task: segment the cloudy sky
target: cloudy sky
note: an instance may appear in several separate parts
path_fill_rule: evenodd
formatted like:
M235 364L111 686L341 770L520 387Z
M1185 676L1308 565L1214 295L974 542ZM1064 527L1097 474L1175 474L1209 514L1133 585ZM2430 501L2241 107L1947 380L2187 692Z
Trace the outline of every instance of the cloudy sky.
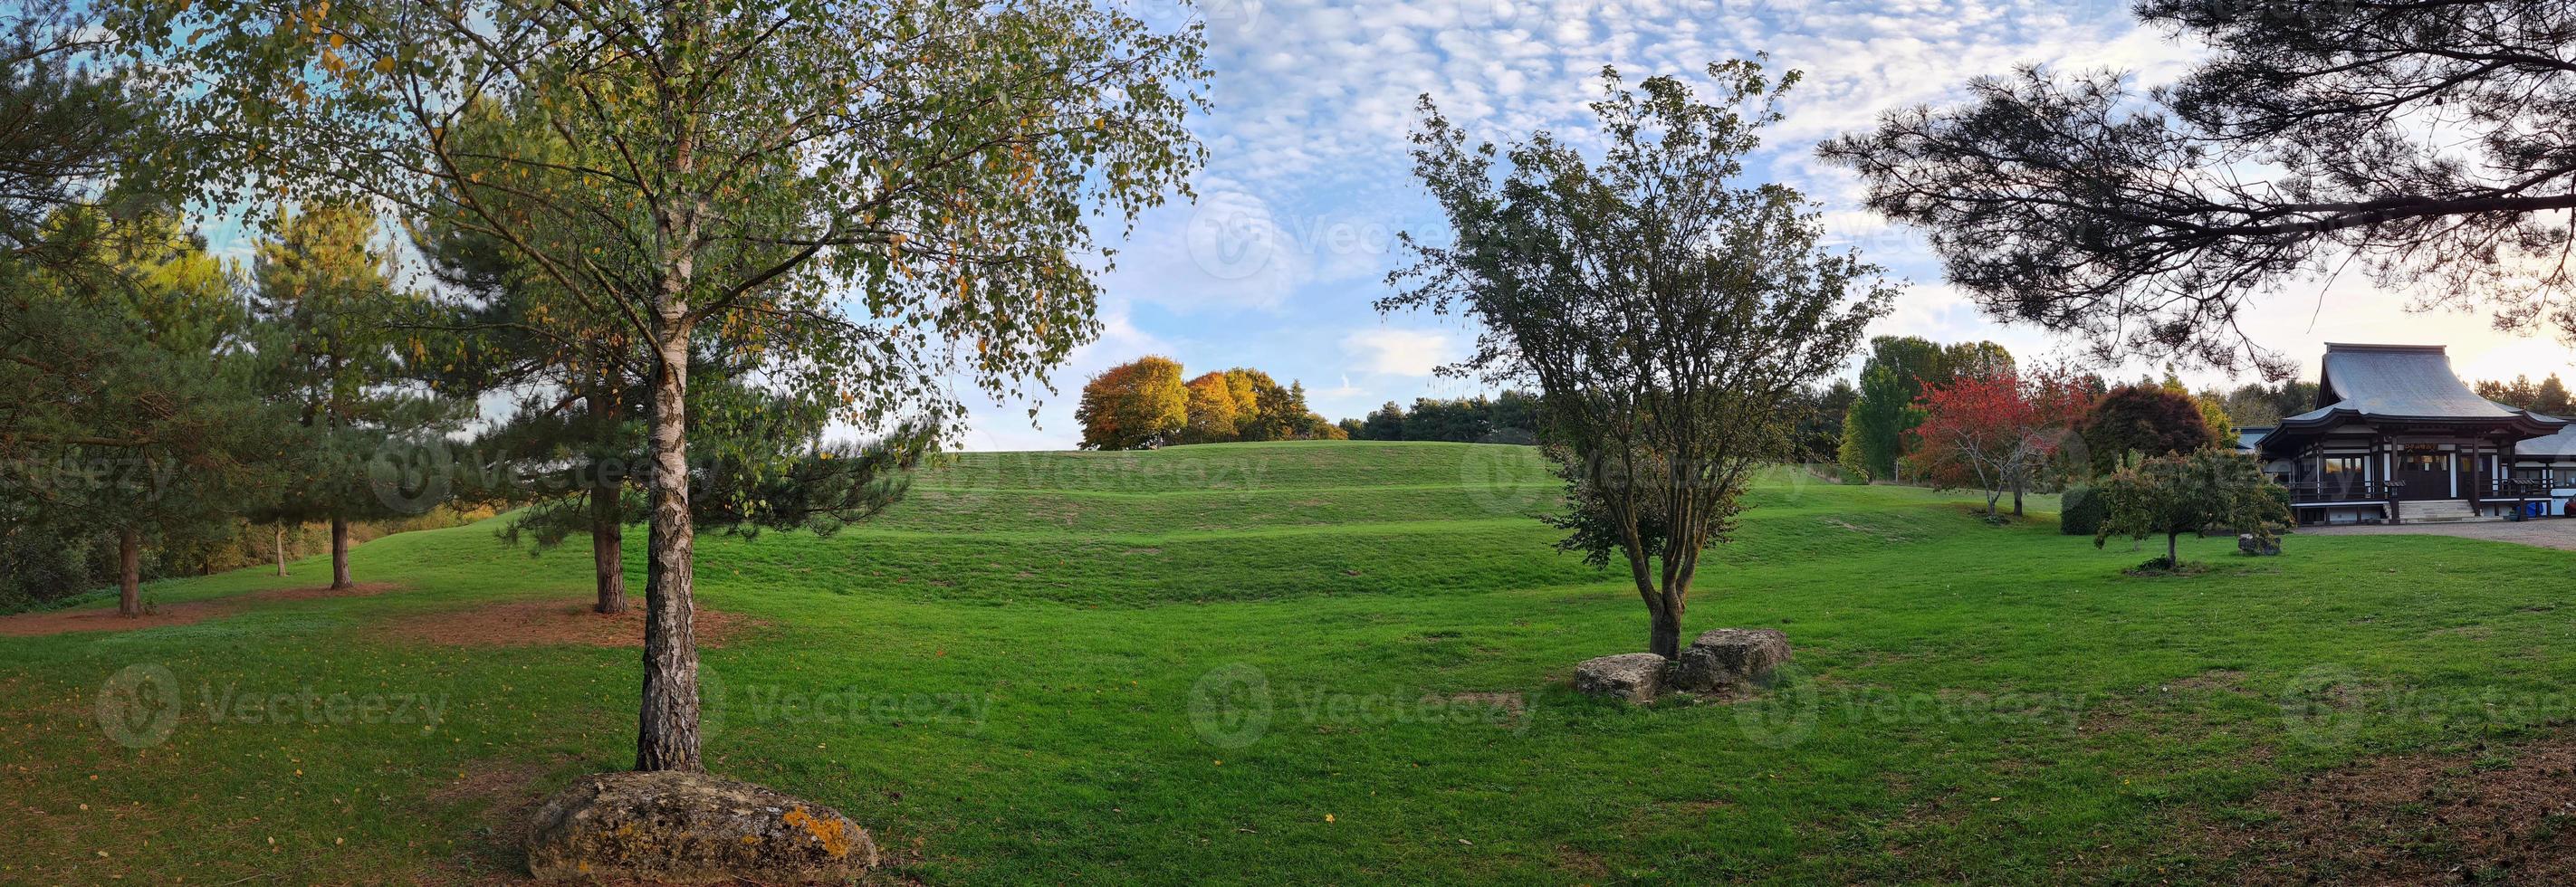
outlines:
M1172 356L1193 373L1244 364L1305 382L1312 406L1330 418L1361 415L1383 401L1464 393L1430 369L1456 356L1469 333L1438 317L1376 314L1397 231L1439 231L1436 210L1410 179L1404 151L1414 97L1426 93L1479 136L1499 140L1540 128L1579 134L1603 64L1617 65L1631 80L1658 73L1699 73L1709 61L1768 53L1774 66L1807 73L1751 173L1798 186L1821 204L1831 229L1907 283L1894 311L1874 332L2000 341L2025 360L2059 353L2063 346L2029 329L1994 325L1947 287L1917 239L1861 210L1855 178L1812 159L1815 142L1868 124L1885 108L1951 100L1968 77L2004 72L2017 63L2132 70L2146 83L2172 78L2194 51L2134 22L2119 2L1804 2L1784 0L1211 0L1188 12L1207 21L1214 108L1193 126L1211 150L1194 205L1167 206L1142 220L1106 281L1105 334L1061 370L1032 427L1025 402L978 405L963 445L976 450L1070 448L1080 435L1070 416L1080 382L1102 368L1148 352ZM2571 352L2553 340L2500 336L2477 314L2406 312L2409 294L2380 292L2351 277L2298 286L2259 305L2249 328L2260 344L2305 357L2311 378L2322 341L2446 343L2470 378L2561 371ZM2223 376L2185 374L2196 382L2225 383ZM1180 13L1146 11L1169 23Z

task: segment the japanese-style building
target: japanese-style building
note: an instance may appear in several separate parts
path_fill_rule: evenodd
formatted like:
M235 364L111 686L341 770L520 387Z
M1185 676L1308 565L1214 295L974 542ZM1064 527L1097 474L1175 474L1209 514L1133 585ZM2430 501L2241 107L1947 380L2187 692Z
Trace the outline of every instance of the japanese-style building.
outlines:
M2238 446L2259 453L2268 472L2286 485L2301 523L2407 522L2567 514L2567 501L2576 486L2576 427L2567 420L2510 407L2480 397L2453 372L2443 346L2329 344L2324 357L2316 409L2282 419L2276 427L2242 429Z

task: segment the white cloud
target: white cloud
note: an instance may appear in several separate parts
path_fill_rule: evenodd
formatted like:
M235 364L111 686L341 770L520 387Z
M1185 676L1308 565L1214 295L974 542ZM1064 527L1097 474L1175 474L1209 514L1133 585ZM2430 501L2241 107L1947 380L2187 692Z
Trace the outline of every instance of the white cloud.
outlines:
M1451 335L1436 331L1381 328L1353 332L1343 339L1342 350L1358 359L1358 368L1368 373L1427 378L1439 365L1451 361Z

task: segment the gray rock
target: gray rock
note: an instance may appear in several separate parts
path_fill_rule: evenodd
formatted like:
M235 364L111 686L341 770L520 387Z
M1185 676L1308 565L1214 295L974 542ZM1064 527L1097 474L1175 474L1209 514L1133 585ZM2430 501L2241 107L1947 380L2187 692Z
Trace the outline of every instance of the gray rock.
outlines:
M1662 656L1650 652L1605 656L1583 662L1577 668L1573 684L1577 691L1588 695L1620 698L1636 704L1651 703L1661 691L1663 674L1668 663Z
M1672 688L1701 693L1738 693L1770 685L1777 667L1791 659L1791 650L1784 633L1776 629L1751 629L1721 628L1702 633L1682 652L1673 669Z
M632 879L675 884L849 882L862 876L878 859L872 840L862 829L834 810L744 782L697 773L663 771L588 775L547 800L537 813L525 846L530 874L540 880Z
M2282 551L2277 537L2264 538L2251 534L2241 534L2237 537L2240 552L2249 555L2279 555Z

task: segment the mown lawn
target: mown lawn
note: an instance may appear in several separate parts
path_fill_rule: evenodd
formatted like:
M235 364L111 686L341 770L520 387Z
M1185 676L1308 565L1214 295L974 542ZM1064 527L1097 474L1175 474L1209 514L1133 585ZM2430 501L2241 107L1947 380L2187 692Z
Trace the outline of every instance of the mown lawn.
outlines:
M2299 775L2386 751L2514 739L2570 712L2569 553L2433 537L2290 538L2281 558L2237 558L2230 539L2188 541L2204 575L2139 579L2120 572L2151 554L2054 534L2053 519L1995 528L1969 516L1966 494L1834 486L1782 472L1758 489L1740 535L1703 569L1688 627L1779 626L1798 649L1793 675L1761 702L1632 708L1573 696L1564 679L1577 660L1642 647L1646 623L1633 592L1550 548L1555 534L1527 517L1554 489L1523 449L1431 444L1312 443L1178 448L1150 454L973 455L918 480L912 499L877 521L825 540L798 533L704 541L699 564L700 604L765 622L708 653L711 766L842 808L889 849L889 881L1046 882L2227 881L2237 863L2208 854L2206 834L2257 818L2246 800ZM0 881L248 883L468 881L508 869L511 812L580 773L630 764L637 652L586 646L449 646L388 632L389 621L507 601L586 598L589 564L581 547L532 557L474 525L379 539L354 554L358 579L403 585L374 597L267 602L192 626L0 639L0 810L13 820ZM100 723L101 689L134 666L165 668L181 690L168 738L118 743ZM254 571L150 586L160 605L313 584L328 571L309 561L284 580ZM243 721L241 702L283 696L284 723ZM2314 717L2285 717L2310 698L2334 704Z

